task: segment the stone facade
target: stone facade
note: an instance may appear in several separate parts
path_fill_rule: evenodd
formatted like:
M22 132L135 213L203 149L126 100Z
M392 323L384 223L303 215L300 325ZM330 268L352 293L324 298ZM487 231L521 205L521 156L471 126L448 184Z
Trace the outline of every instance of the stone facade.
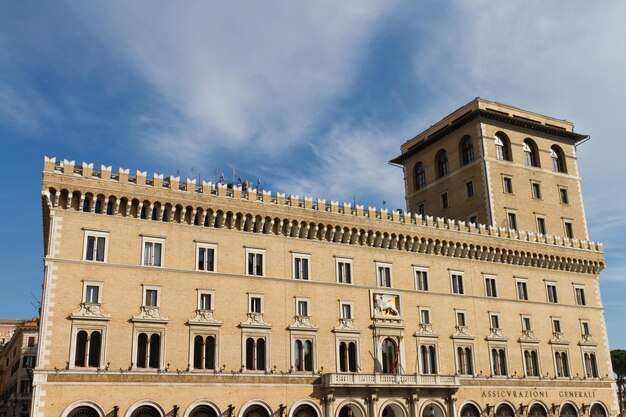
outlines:
M582 238L566 238L456 220L371 208L205 182L120 170L45 158L42 191L46 256L39 362L35 373L35 403L32 416L113 416L338 417L419 417L535 415L599 417L618 413L597 276L605 265L601 245Z
M0 417L28 417L31 410L33 372L36 361L36 357L38 334L38 323L34 321L14 320L0 320L0 333L6 341L0 348Z

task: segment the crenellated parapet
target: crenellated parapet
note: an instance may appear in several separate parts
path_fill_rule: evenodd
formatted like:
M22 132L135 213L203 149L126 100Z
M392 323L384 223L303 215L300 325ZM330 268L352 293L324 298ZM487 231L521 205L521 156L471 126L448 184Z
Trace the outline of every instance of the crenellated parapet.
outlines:
M144 170L130 176L130 170L121 168L115 173L110 166L101 166L99 171L93 170L93 164L76 165L74 161L61 161L46 157L44 163L44 187L42 191L44 203L50 208L159 221L180 223L202 227L223 228L255 233L280 235L293 238L314 239L334 243L404 251L583 273L597 274L604 266L602 247L600 243L465 222L377 208L299 196L254 189L246 190L238 186L187 179L183 182L177 177L153 174L150 178Z

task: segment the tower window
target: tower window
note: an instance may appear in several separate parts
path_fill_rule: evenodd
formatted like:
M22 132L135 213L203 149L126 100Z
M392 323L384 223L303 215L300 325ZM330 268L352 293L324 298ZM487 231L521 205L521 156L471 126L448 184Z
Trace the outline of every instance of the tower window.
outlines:
M415 167L414 170L414 178L415 190L423 189L426 185L426 179L424 166L422 162L418 162Z
M468 164L474 160L474 151L471 137L468 136L462 139L461 144L462 165Z
M436 158L437 166L437 174L438 178L441 178L448 175L449 169L447 153L444 149L441 149L437 154Z
M524 160L526 166L536 167L540 167L539 162L537 149L535 144L531 139L527 139L523 141Z
M550 152L552 164L552 170L556 172L567 173L564 154L561 148L557 144L550 147Z

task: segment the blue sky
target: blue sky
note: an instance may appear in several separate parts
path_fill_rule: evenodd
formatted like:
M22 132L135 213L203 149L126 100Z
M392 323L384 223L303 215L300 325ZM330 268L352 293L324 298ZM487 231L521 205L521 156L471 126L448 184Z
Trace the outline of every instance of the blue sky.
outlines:
M600 277L611 348L626 348L626 184L624 121L626 117L626 26L626 2L524 1L495 2L479 0L439 2L372 2L362 1L274 2L170 2L4 2L0 7L0 148L3 156L0 171L6 184L0 191L4 209L0 218L0 318L28 318L36 315L31 294L40 297L42 277L41 170L44 155L113 166L210 179L219 171L261 181L266 189L316 197L380 206L385 199L388 208L404 208L402 172L386 163L399 153L400 144L477 95L575 122L576 130L593 138L577 150L591 239L604 242L607 268Z

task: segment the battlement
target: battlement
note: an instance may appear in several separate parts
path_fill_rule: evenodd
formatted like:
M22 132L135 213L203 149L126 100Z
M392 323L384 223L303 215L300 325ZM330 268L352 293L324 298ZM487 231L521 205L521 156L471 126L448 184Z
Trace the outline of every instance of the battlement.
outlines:
M158 190L189 193L189 197L177 196L177 199L192 199L192 197L208 196L261 203L268 209L284 207L303 211L300 217L309 217L311 213L306 211L312 210L329 215L333 214L345 217L346 223L352 223L360 218L381 221L380 226L384 228L396 229L401 226L431 230L462 233L482 237L492 237L508 241L542 246L546 249L551 248L563 248L602 254L603 250L601 243L530 232L470 223L462 221L429 216L423 216L413 213L404 213L400 210L390 211L384 208L366 207L343 202L325 200L254 189L245 190L239 186L202 181L201 185L189 178L182 182L179 177L154 174L150 177L146 171L138 171L131 177L129 169L120 168L114 173L111 166L102 165L99 171L94 170L93 164L76 165L73 161L44 157L44 173L124 184L143 189L139 192L145 194L147 188ZM156 197L154 201L138 201L140 211L144 203L148 204L151 210L158 204L160 212L155 215L165 221L167 205L171 212L166 218L194 224L192 216L202 211L202 207L195 208L186 204L158 202ZM369 231L359 231L358 238L347 238L348 243L361 242L365 234L365 242L369 242L368 237L381 235L373 238L372 245L402 246L406 248L417 243L411 233L424 235L424 232L403 230L401 235L386 237L387 232L381 233ZM71 204L72 190L63 190L60 183L58 188L44 184L43 194L52 207L68 208ZM114 211L120 210L121 197L113 197L114 191L110 190L112 196L100 194L105 205L109 202L109 198L115 198ZM127 207L123 210L127 215L131 213L129 198L124 197ZM461 252L469 251L472 245L460 244ZM603 262L589 261L601 270L603 266ZM514 250L511 256L516 259L518 251ZM206 212L201 220L208 221ZM343 230L348 228L343 225L336 228ZM545 255L553 260L559 257ZM442 239L444 245L452 243ZM82 193L81 205L86 196ZM468 236L459 239L466 240Z

